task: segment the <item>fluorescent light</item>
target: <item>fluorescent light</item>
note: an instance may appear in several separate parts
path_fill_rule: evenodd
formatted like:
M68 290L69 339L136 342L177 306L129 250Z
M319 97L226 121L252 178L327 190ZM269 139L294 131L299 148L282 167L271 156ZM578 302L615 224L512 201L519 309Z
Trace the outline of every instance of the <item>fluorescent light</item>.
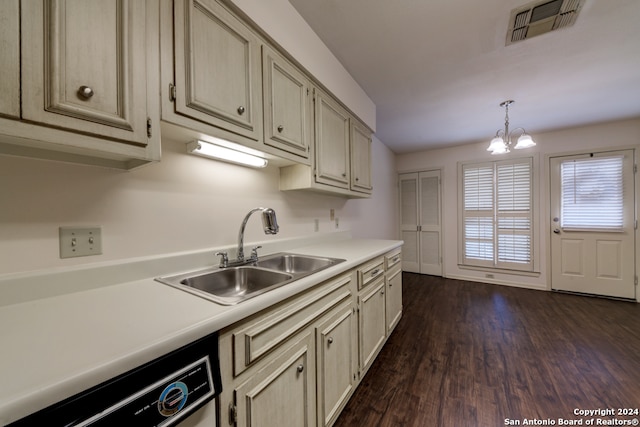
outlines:
M260 168L266 167L268 162L266 159L250 154L204 141L198 140L187 143L187 151L192 154L242 165Z

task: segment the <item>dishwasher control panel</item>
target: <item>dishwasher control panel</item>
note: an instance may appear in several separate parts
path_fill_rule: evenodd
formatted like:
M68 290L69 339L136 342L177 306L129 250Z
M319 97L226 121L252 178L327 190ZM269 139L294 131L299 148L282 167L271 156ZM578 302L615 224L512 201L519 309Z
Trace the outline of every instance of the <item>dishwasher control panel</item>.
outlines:
M13 423L9 427L44 425L51 427L102 427L111 426L168 427L177 425L205 404L216 405L212 401L222 390L218 351L218 334L214 333L206 337L96 386Z

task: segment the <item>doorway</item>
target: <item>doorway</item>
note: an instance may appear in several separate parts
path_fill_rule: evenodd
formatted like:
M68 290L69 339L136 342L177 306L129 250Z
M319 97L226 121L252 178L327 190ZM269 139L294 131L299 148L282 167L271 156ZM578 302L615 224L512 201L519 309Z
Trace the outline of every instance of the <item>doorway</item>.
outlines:
M441 170L429 170L420 172L399 174L400 200L401 236L405 243L403 249L403 271L439 276L443 276L442 261L441 195Z
M550 208L551 288L557 290L622 298L635 298L635 226L634 150L613 151L554 157L550 158Z

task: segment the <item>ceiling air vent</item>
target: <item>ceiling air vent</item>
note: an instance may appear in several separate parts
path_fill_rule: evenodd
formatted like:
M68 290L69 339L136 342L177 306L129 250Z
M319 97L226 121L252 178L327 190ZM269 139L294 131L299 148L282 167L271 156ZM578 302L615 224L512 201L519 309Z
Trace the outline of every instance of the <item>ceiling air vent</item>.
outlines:
M511 11L510 24L507 34L506 41L506 45L526 39L555 30L573 25L579 12L580 7L584 0L554 0L550 1L538 1L518 8Z

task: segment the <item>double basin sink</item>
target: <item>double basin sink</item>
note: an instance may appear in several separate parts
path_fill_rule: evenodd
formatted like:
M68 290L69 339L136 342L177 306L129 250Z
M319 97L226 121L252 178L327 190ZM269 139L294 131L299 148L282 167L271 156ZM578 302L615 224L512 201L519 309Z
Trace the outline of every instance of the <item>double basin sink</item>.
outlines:
M233 305L287 284L345 261L344 259L304 255L288 253L276 253L262 258L257 261L236 267L217 267L155 279L162 283L187 291L223 305Z

